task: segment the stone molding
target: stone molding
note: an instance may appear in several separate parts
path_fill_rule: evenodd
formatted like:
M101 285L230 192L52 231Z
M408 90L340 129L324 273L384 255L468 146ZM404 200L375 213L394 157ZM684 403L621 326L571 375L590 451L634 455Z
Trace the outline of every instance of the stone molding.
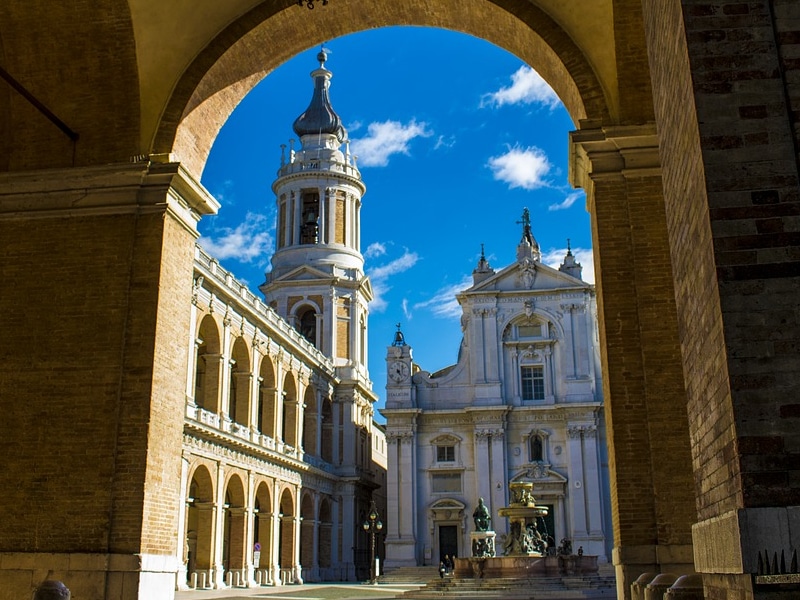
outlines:
M654 122L641 125L598 127L589 127L570 132L568 178L572 185L587 190L591 189L591 181L602 178L661 177L661 167L657 131Z
M196 226L202 216L217 213L221 204L179 163L138 162L91 167L8 173L0 174L0 219L22 219L162 212L168 210L195 236L199 235Z

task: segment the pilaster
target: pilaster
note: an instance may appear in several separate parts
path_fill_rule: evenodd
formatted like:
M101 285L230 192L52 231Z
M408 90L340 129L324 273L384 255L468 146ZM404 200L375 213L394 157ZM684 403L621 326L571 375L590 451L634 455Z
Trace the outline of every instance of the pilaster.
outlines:
M30 531L45 529L49 534L37 542L36 553L4 553L0 559L0 588L17 598L30 595L30 584L42 571L64 581L69 573L81 572L80 579L70 586L73 597L102 597L129 600L145 596L157 600L173 598L179 557L177 532L182 503L180 454L186 401L187 341L191 339L192 270L199 217L215 212L219 205L179 164L135 163L3 174L0 184L0 241L3 251L3 285L14 294L0 294L0 327L5 347L25 349L4 359L3 389L13 391L14 402L5 407L7 419L16 425L3 431L3 441L15 450L15 457L0 472L8 512L0 525L0 535L6 548L30 548ZM80 548L84 554L63 552L64 548ZM49 440L58 432L57 452Z

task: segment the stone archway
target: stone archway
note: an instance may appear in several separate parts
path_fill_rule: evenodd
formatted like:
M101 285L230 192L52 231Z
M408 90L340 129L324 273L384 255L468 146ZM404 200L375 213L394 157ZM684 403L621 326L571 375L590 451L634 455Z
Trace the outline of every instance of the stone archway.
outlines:
M186 386L172 375L186 372L188 358L175 350L174 341L190 339L191 266L195 219L219 207L196 182L212 140L235 105L269 70L302 48L360 28L397 24L431 25L463 31L493 41L537 68L557 91L579 126L573 136L572 181L586 189L593 220L614 503L615 555L622 592L638 571L690 564L694 522L694 563L713 593L736 589L753 598L757 550L784 544L764 535L761 522L788 522L800 500L795 470L798 409L794 397L799 321L793 309L799 270L793 220L800 182L797 92L787 83L799 68L784 58L793 48L792 5L757 0L744 6L725 2L701 8L682 0L611 0L574 5L547 0L466 0L457 6L413 0L373 3L337 0L311 18L292 2L202 1L157 9L154 0L98 0L90 6L6 2L0 9L4 69L78 137L68 135L52 118L6 86L0 96L0 169L0 247L3 283L15 293L0 296L0 323L5 351L0 384L8 424L2 439L19 459L3 475L6 517L0 527L3 555L0 586L21 597L30 591L23 574L77 548L89 553L85 580L90 589L135 577L143 588L170 587L161 558L176 555L175 540L160 533L178 522L166 507L181 504L178 469L167 457L178 456ZM58 452L45 442L51 431L59 431ZM797 534L785 527L785 541L797 547ZM717 539L734 540L722 553ZM81 513L80 524L63 517ZM46 528L47 540L31 534ZM89 493L97 507L81 501Z

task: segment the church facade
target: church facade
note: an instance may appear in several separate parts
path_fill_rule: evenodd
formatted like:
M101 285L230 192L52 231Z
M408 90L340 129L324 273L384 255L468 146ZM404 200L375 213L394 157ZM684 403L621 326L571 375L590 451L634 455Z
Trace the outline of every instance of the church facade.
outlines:
M581 280L581 268L569 249L558 271L543 264L526 208L516 262L496 272L482 254L470 288L458 294L463 337L456 364L431 374L413 360L412 348L399 330L392 345L387 348L387 402L384 410L388 448L388 513L398 517L388 523L386 545L387 567L436 564L446 555L469 556L473 513L481 498L489 511L491 528L498 534L498 556L509 524L497 511L509 505L509 483L530 480L537 503L548 507L548 515L539 526L553 545L567 537L575 550L609 561L612 541L602 386L594 287Z
M278 206L277 247L260 299L197 245L191 308L191 339L187 341L188 364L182 458L177 587L199 589L361 579L369 577L370 541L361 526L374 506L380 516L386 513L381 491L385 484L385 435L373 418L374 394L367 370L366 333L370 288L359 249L359 209L365 187L352 157L340 150L346 134L327 97L331 73L324 67L325 53L319 53L320 67L312 72L315 87L309 107L293 124L302 146L283 155L274 190Z

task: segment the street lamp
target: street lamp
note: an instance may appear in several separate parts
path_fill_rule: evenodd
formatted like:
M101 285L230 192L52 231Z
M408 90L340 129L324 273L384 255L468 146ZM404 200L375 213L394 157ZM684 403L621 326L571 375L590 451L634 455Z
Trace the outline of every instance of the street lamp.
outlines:
M362 524L364 531L370 533L371 553L370 584L377 584L378 571L379 571L376 559L376 533L382 530L383 524L379 519L379 515L376 509L375 502L371 500L370 507L370 511L368 517Z

